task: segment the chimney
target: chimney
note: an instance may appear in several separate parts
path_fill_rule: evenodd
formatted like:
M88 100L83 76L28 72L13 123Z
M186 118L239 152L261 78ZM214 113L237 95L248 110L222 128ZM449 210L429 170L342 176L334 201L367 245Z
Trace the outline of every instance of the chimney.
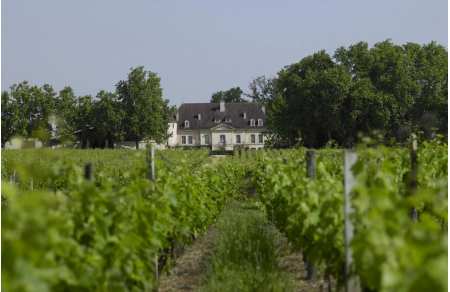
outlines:
M264 106L263 104L261 109L264 114L266 113L266 111L265 104Z
M220 112L225 112L225 102L224 101L220 101Z

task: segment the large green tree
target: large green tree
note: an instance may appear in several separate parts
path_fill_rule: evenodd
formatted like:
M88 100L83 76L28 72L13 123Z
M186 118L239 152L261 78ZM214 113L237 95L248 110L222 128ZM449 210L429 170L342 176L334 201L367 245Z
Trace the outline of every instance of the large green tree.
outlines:
M11 139L15 135L17 135L18 131L18 126L20 123L19 118L20 120L19 112L20 110L17 103L12 99L11 95L7 91L3 91L1 97L1 128L2 132L1 139L2 147L4 147L6 142Z
M162 90L160 86L160 79L157 74L146 70L142 67L132 68L128 76L127 80L123 80L117 83L116 88L117 93L125 114L124 121L126 138L136 142L136 148L138 148L140 140L148 138L161 142L166 137L169 118L168 102L162 98Z
M11 86L9 93L5 91L2 94L2 103L5 107L5 111L2 110L2 122L5 123L5 139L9 139L10 137L15 135L23 137L30 137L37 138L45 142L50 138L50 130L48 121L49 117L54 111L54 103L55 93L50 85L46 84L41 87L31 85L25 81Z
M250 82L249 87L249 92L244 94L254 102L264 104L268 103L272 99L274 99L276 94L275 89L275 79L266 78L265 76L259 76Z
M93 105L93 125L96 135L97 146L102 147L113 148L115 142L118 141L123 140L124 132L124 125L123 121L124 117L124 112L121 107L121 105L116 94L102 90L96 96L97 100Z
M424 45L409 43L399 46L387 40L376 44L371 49L366 42L360 42L346 48L342 47L336 50L333 58L323 51L318 52L282 69L271 82L274 88L268 102L268 123L272 130L280 139L288 141L290 145L300 142L310 147L320 147L331 141L336 141L339 145L351 146L356 142L359 134L370 135L374 132L381 134L385 141L403 141L413 132L425 133L425 137L432 137L436 132L447 134L447 50L434 42ZM258 90L253 90L257 99L260 95ZM253 82L252 87L257 89L259 83Z
M75 126L74 134L77 138L80 143L81 148L87 148L92 147L96 138L94 124L94 111L93 109L94 105L94 101L91 95L86 95L84 96L78 97L76 105L75 114L74 112L73 122Z
M73 142L75 138L75 131L80 127L76 124L77 106L77 98L74 93L72 88L66 85L59 93L56 97L55 104L56 111L55 112L57 131L57 135L61 142Z
M277 92L281 92L285 105L280 107L282 111L277 115L283 117L286 121L284 124L285 132L290 143L300 140L309 147L315 147L323 145L329 140L339 138L341 127L341 111L343 102L348 94L350 86L351 77L342 66L336 65L328 54L324 50L305 58L299 62L291 65L279 72L277 80Z

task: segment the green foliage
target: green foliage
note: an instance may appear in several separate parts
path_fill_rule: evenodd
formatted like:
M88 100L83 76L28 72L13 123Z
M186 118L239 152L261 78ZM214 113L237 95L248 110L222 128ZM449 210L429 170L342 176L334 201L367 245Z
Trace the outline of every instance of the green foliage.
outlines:
M206 284L201 291L291 291L290 282L286 275L281 272L278 266L278 261L279 252L278 248L280 237L279 233L266 219L263 212L256 209L244 208L245 204L234 202L223 211L215 227L218 235L215 241L214 252L211 259Z
M401 142L405 140L411 132L423 131L426 138L432 138L436 133L447 134L447 49L434 42L423 45L408 43L404 45L396 45L388 40L376 44L371 49L366 42L360 42L347 48L343 47L337 49L332 59L325 51L320 51L282 69L271 82L273 88L268 101L269 123L272 130L291 145L295 145L300 138L307 147L323 147L331 139L344 146L351 146L358 142L359 133L369 135L374 131L381 132L387 142L391 138ZM255 88L257 82L251 85Z
M156 288L154 257L168 257L175 243L187 244L214 222L226 203L244 191L251 194L255 191L268 219L321 271L332 276L342 285L344 257L343 234L343 152L338 149L317 150L317 171L315 179L306 178L305 151L301 149L244 152L243 158L231 157L212 162L205 151L161 151L156 154L157 176L156 182L147 181L146 152L125 150L27 150L2 152L2 244L7 253L2 254L2 286L5 290L24 291L78 291L82 290L115 291L144 291ZM378 146L359 146L358 160L353 169L356 181L351 203L355 211L351 219L355 228L353 242L354 270L365 289L379 291L420 291L429 289L445 291L448 285L446 279L448 214L447 187L447 142L441 138L420 143L418 155L418 189L408 190L410 164L409 149ZM272 242L261 241L276 236L254 209L239 210L231 211L218 224L227 232L217 245L216 263L212 269L217 272L208 283L210 289L254 287L280 276L272 270L265 274L258 273L273 264ZM94 175L92 182L83 179L82 168L86 162L92 162ZM413 207L419 212L417 223L410 216ZM256 250L268 252L259 256Z
M227 103L238 102L247 102L246 100L241 97L243 93L242 89L239 87L235 87L225 91L219 91L212 94L210 102L213 103L218 103L221 101L223 101Z
M268 102L269 100L273 99L275 92L274 83L274 79L270 79L265 77L266 76L260 76L250 82L249 87L250 92L245 94L248 97L254 102L262 103L264 104Z
M165 167L163 162L157 161L159 166L156 183L147 180L147 165L144 152L101 150L90 151L72 150L31 150L27 151L4 151L2 158L2 175L8 182L9 176L14 170L19 181L18 185L4 184L2 188L2 247L9 249L2 265L2 289L21 291L150 291L156 287L154 258L171 256L167 253L175 243L186 244L203 231L214 219L227 201L238 195L238 184L229 183L240 181L241 173L236 167L227 163L210 167L206 165L192 172L190 160L178 161L177 167ZM94 164L94 181L83 180L82 167L87 160ZM186 154L174 151L175 158ZM29 182L34 181L33 192Z
M364 150L364 161L360 159L354 169L358 183L354 190L353 203L355 207L354 223L356 227L353 247L356 269L364 284L371 289L383 291L414 291L431 288L437 291L447 291L447 281L445 281L447 257L447 173L435 164L430 168L427 161L420 170L420 189L410 197L406 197L406 191L403 179L408 171L407 156L404 152L381 148L376 150L372 149ZM422 154L437 153L444 156L436 160L447 168L446 164L447 158L445 148L433 143L434 147L425 144L421 153L421 162L425 162ZM420 215L420 221L414 222L410 216L413 207L418 208ZM431 171L431 175L426 170Z
M162 99L162 90L160 86L160 79L157 74L149 71L145 71L143 67L138 67L130 70L132 71L128 74L128 79L120 81L116 86L117 93L125 114L124 119L124 128L127 138L136 142L136 147L139 147L137 142L145 138L152 138L159 142L166 136L169 114L168 102Z
M78 140L80 148L112 148L115 142L123 141L127 139L135 141L146 139L151 139L161 142L166 138L169 117L174 115L173 108L169 110L168 101L162 99L162 90L160 86L160 79L156 74L139 67L131 70L127 80L118 81L115 92L107 92L102 90L94 97L88 95L76 97L71 87L65 87L56 95L51 86L45 85L41 87L29 85L26 81L12 86L9 91L2 91L2 146L15 135L25 138L36 138L48 145L52 143L73 144Z
M325 266L325 272L338 276L341 270L343 255L343 212L336 212L336 208L342 209L343 202L342 173L339 163L341 156L339 152L334 150L324 151L317 161L317 178L313 180L307 178L303 149L294 151L284 152L282 157L274 157L262 156L258 162L257 171L254 176L257 190L266 208L266 212L275 225L286 234L290 241L303 250L308 259L318 265Z
M18 104L12 101L9 92L3 91L1 97L1 129L2 133L1 138L2 147L4 147L5 143L13 137L13 136L18 134L18 125L20 121L19 112L19 108Z
M97 101L94 105L93 110L93 121L95 126L97 143L105 142L104 146L112 148L115 141L122 141L125 134L125 126L122 122L124 119L125 112L123 110L116 94L104 91L100 91L97 95Z
M54 110L55 93L50 85L46 84L41 87L35 86L31 86L25 81L11 87L10 92L3 91L2 96L2 130L4 130L2 137L2 145L12 137L14 136L31 137L36 136L39 138L48 138L49 127L48 126L48 119L50 115Z
M407 189L410 166L409 154L406 149L381 147L375 148L359 148L358 153L359 159L353 170L357 181L351 204L355 210L352 219L356 231L352 244L355 265L354 270L361 280L363 287L375 291L417 291L426 290L428 286L437 291L446 291L447 235L448 225L447 204L447 144L439 140L434 140L422 143L419 147L419 187L413 194ZM341 150L317 150L317 177L313 180L306 177L305 154L303 150L292 150L280 152L269 152L251 157L257 161L253 169L254 184L269 217L297 248L301 249L306 257L318 268L331 275L341 284L343 279L344 250L343 241L343 162ZM419 215L418 223L413 221L410 214L413 208L417 208Z

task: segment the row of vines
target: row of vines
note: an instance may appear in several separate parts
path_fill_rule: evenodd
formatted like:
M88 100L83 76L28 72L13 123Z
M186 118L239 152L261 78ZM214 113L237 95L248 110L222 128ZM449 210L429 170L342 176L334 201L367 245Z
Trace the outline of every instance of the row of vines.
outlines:
M157 151L156 156L156 181L148 180L148 159L146 151L116 150L37 150L2 151L2 287L7 291L149 291L156 289L158 274L178 245L188 244L211 224L228 201L239 196L242 191L256 193L269 218L288 238L293 246L301 250L309 263L328 278L334 278L339 287L344 283L344 225L343 150L325 149L316 151L316 175L314 180L307 175L304 149L248 152L213 161L206 151ZM447 144L439 140L420 143L418 155L418 186L412 194L408 186L408 179L411 167L408 149L364 146L357 149L358 159L352 170L357 181L352 194L354 236L351 245L354 259L352 272L356 275L365 291L447 291ZM89 162L95 175L87 180L82 167ZM411 220L411 209L417 210L418 220Z
M2 151L2 288L6 291L152 291L157 285L158 273L177 245L187 244L205 230L214 220L226 202L238 194L241 171L232 163L223 163L213 166L206 163L207 152L199 151L186 152L178 151L164 151L164 157L157 155L157 178L155 182L146 179L148 167L145 151L95 150L90 151L70 150L21 150L23 151ZM90 180L85 178L82 167L89 162L92 166L94 175Z
M351 245L354 260L353 273L357 276L364 291L447 291L447 143L437 141L421 143L419 151L418 187L411 195L408 190L408 178L410 170L409 150L402 148L388 148L381 146L374 148L361 147L357 150L358 160L352 170L356 180L356 184L353 190L351 203L354 210L351 220L355 229ZM256 161L252 168L254 184L269 217L280 230L284 232L295 247L301 249L306 259L327 276L337 279L337 286L342 286L344 279L344 224L343 151L327 149L317 151L317 171L315 180L307 177L305 161L305 150L272 151L257 155L252 159ZM417 221L411 219L411 209L416 209L420 217Z

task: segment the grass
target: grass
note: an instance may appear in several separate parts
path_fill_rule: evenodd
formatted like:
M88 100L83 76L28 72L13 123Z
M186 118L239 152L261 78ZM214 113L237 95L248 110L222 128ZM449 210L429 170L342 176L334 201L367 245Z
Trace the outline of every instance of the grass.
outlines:
M235 202L224 211L217 223L217 235L214 253L210 260L206 281L201 291L291 291L291 282L287 275L282 272L278 266L280 233L268 222L264 213L258 209L257 205L250 203L239 203Z

